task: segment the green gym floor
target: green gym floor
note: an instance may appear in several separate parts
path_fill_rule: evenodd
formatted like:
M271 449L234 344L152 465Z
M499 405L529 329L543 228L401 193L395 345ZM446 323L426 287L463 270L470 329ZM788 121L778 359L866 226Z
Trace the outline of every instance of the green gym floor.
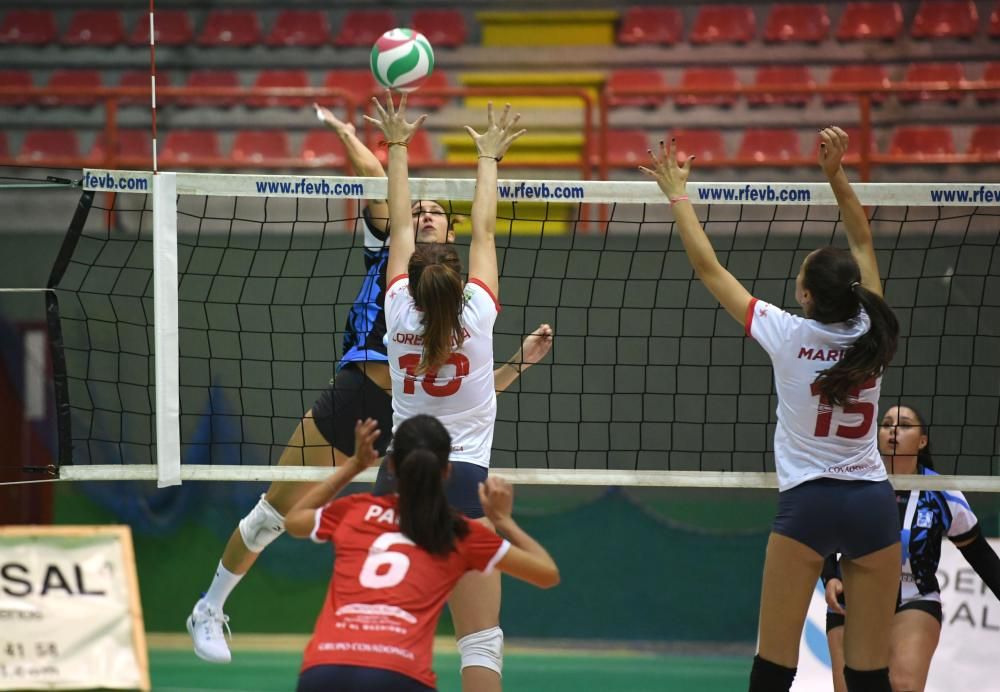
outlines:
M504 687L513 692L689 692L732 692L745 689L751 658L743 656L691 656L613 651L509 648L505 660ZM202 662L189 650L173 644L163 646L151 641L149 646L152 689L156 692L198 692L220 690L247 692L271 692L294 689L300 660L300 651L281 644L270 651L255 647L251 650L234 650L233 663L223 666ZM445 646L436 646L434 662L440 692L460 692L457 654Z

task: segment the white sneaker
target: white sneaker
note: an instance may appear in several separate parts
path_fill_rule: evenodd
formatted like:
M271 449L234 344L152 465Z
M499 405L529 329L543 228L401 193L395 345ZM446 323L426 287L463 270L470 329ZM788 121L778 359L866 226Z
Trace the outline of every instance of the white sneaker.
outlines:
M231 632L228 625L229 619L222 611L213 607L202 598L196 604L191 614L187 620L187 628L193 640L194 650L197 656L206 661L216 663L229 663L232 659L226 636L223 630L231 636Z

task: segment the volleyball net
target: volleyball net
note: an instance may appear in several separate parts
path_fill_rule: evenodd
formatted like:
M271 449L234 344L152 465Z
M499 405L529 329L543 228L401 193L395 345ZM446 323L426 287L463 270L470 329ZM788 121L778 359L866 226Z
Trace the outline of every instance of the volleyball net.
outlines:
M276 465L299 421L336 374L348 315L366 275L361 209L365 199L385 199L385 179L273 176L86 170L83 197L52 273L49 312L59 425L59 476L72 480L156 479L163 485L189 480L321 480L329 468ZM501 364L541 322L552 324L556 335L549 356L499 395L492 466L517 483L776 487L772 450L776 402L769 358L722 309L693 274L662 194L653 182L501 180L498 187L497 239L502 310L495 326L495 356ZM1000 491L1000 185L857 184L856 191L869 212L887 299L902 323L900 348L882 386L881 410L900 402L918 408L928 418L937 468L952 489ZM794 279L804 255L824 244L847 245L832 193L826 183L691 183L690 194L721 261L761 300L795 309ZM452 212L467 215L475 187L472 179L413 179L412 198L441 200ZM469 244L468 226L459 223L456 243L463 254ZM924 487L927 478L897 480L897 487Z

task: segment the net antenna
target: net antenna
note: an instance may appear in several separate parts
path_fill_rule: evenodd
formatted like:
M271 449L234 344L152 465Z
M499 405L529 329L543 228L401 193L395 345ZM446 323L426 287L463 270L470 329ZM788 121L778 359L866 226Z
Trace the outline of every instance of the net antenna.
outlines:
M67 364L64 390L71 430L59 474L66 479L156 479L162 486L188 480L320 480L330 468L275 465L293 429L335 372L342 328L363 276L361 226L350 201L386 198L386 179L85 171L83 186L90 192L115 191L113 208L83 224L58 290L66 298L60 318ZM775 413L772 373L767 357L694 278L661 193L653 182L501 180L496 241L500 250L502 312L495 329L495 356L501 363L541 321L555 326L554 352L500 396L492 468L515 482L543 484L776 488L771 448ZM882 385L882 407L904 402L928 414L940 478L900 476L895 487L1000 491L1000 350L990 326L1000 317L1000 191L979 184L855 184L861 202L869 208L887 297L903 324L902 346ZM825 244L846 244L832 191L826 183L703 183L688 186L723 263L760 298L793 309L794 277L805 254ZM472 179L413 179L412 198L444 200L459 214L467 212L475 188ZM459 246L469 242L459 226Z

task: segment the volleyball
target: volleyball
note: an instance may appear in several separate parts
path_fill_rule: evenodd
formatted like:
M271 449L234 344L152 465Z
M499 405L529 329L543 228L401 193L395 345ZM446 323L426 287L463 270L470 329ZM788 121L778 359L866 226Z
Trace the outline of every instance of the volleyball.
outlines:
M384 87L401 92L412 92L432 73L434 66L433 50L429 42L421 33L405 28L396 28L385 33L376 41L371 50L370 61L371 70L377 81Z

